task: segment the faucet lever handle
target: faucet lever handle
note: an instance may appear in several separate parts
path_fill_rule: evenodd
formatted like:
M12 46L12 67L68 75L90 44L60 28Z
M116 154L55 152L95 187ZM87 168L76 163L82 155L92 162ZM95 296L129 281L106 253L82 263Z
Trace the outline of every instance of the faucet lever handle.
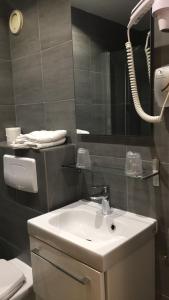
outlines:
M109 199L110 195L110 186L108 185L104 186L103 187L103 195L108 197Z

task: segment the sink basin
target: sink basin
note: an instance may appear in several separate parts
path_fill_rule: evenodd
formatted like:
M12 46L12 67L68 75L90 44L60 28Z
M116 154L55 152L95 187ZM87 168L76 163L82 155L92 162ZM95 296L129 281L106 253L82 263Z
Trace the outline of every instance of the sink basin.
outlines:
M112 217L113 215L103 216L100 211L96 214L89 211L78 210L74 211L70 210L60 214L57 216L53 216L48 222L57 229L69 233L89 242L96 243L105 243L110 240L116 242L126 237L121 234L125 231L124 224L114 224Z
M43 241L48 243L52 246L77 259L100 271L106 271L111 265L115 263L124 256L129 255L131 251L139 247L149 239L153 238L156 231L156 220L131 213L122 210L112 209L112 213L108 215L102 215L102 210L101 205L91 202L80 200L70 205L35 218L28 221L28 228L30 236L35 237Z

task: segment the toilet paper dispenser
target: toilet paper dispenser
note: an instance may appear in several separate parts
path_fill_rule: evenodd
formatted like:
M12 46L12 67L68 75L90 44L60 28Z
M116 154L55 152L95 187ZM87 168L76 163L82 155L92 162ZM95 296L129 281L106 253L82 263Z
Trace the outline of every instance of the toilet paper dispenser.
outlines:
M31 158L19 157L14 156L10 155L4 155L3 158L4 182L9 186L19 190L31 193L37 193L38 191L37 175L36 164L36 160Z

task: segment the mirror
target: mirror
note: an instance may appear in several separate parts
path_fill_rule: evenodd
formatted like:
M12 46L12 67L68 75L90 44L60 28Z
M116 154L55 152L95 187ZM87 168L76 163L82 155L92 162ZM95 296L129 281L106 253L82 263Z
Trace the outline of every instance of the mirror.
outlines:
M118 0L114 1L106 0L72 0L72 33L73 45L74 67L75 87L76 109L76 118L78 134L84 134L110 136L151 136L151 125L141 120L137 115L134 108L130 90L127 66L125 43L127 39L127 33L126 28L132 8L139 2L136 0L129 1L123 0ZM147 37L150 30L151 19L149 14L140 23L132 32L132 42L134 46L134 53L138 86L143 107L147 113L152 114L151 95L151 79L148 75L148 67L144 48L147 40L149 48L152 41Z

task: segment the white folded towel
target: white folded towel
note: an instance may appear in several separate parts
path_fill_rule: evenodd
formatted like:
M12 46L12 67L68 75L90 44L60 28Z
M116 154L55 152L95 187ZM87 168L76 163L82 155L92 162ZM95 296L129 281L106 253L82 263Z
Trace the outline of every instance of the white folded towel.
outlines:
M64 144L66 140L66 138L65 138L58 140L58 141L46 143L39 143L28 141L26 141L22 143L14 143L11 145L13 149L30 149L28 148L36 149L40 149L52 147Z
M20 134L16 139L14 143L11 144L12 148L17 149L23 149L27 148L40 149L49 147L53 147L59 145L64 144L66 140L67 131L66 130L62 130L50 131L43 130L41 131L35 131L28 134Z
M76 132L78 134L90 134L90 132L85 130L77 129Z
M64 144L66 140L66 138L65 138L58 140L58 141L46 143L39 143L31 142L27 142L27 145L31 148L36 149L40 149L44 148L53 147L59 145Z
M58 141L66 137L67 133L67 131L65 130L61 130L49 131L44 130L40 131L35 131L28 134L22 134L17 137L15 143L24 143L28 141L34 142L37 143L49 143Z

